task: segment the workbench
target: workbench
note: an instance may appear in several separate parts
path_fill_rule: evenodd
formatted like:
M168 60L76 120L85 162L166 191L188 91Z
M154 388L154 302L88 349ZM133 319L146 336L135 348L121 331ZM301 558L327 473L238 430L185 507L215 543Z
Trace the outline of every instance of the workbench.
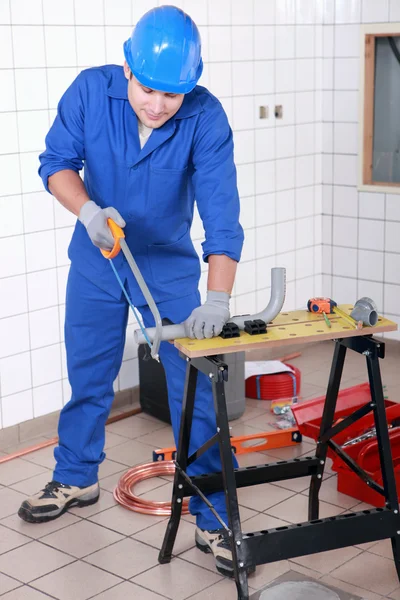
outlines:
M181 515L183 497L197 494L207 502L205 495L222 490L226 493L228 524L223 524L231 542L238 600L249 600L247 569L252 566L364 543L391 538L395 563L400 579L400 516L384 402L379 360L384 358L385 344L372 336L397 329L397 324L380 316L376 327L365 327L359 330L352 328L346 320L334 314L330 315L331 327L327 326L322 315L312 314L305 310L282 313L269 324L265 334L252 335L242 332L238 338L224 339L220 337L204 340L178 339L174 343L187 363L186 379L179 439L176 456L171 515L158 561L163 563L170 562ZM253 349L279 348L287 345L313 343L331 339L335 344L319 437L314 455L291 460L244 468L234 468L224 387L228 377L228 368L219 355ZM244 534L241 528L236 488L294 478L311 475L308 522ZM319 519L319 494L327 455L328 447L339 455L351 469L385 498L385 507ZM383 486L379 486L350 458L332 438L369 412L373 412L379 447ZM334 415L347 348L365 356L371 392L371 401L351 415L334 424ZM198 371L206 374L212 382L217 428L214 436L189 457L188 451ZM214 443L219 443L222 472L189 477L186 472L188 466ZM349 314L354 307L342 304L342 309Z

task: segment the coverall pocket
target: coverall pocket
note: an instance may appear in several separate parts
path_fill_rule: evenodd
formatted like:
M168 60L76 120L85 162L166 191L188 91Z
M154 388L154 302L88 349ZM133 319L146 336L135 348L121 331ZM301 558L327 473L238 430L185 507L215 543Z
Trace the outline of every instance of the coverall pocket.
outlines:
M150 166L149 194L151 209L158 216L170 216L174 214L180 214L188 192L188 171L187 167L180 169L163 169Z
M154 244L148 246L148 252L150 263L150 268L154 283L159 286L170 285L186 279L192 279L197 276L200 276L200 270L199 259L192 243L190 236L190 229L188 225L184 234L177 240L171 243L165 244Z

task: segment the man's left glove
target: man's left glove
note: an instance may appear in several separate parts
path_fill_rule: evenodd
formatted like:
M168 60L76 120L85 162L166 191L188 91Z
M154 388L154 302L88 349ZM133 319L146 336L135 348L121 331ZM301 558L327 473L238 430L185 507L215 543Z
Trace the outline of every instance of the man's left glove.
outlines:
M226 292L208 291L206 302L202 305L193 310L189 318L184 323L186 336L193 339L195 338L199 339L210 338L217 336L221 333L223 327L230 317L229 306L230 295Z

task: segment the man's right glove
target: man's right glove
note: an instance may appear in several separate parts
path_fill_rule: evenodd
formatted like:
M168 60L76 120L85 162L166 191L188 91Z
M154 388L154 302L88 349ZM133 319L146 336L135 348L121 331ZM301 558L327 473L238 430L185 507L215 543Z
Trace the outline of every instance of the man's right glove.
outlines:
M84 225L91 240L94 245L102 249L111 251L114 246L114 239L110 229L107 223L107 219L110 218L120 227L125 227L126 223L117 210L113 207L108 207L104 209L100 208L94 201L87 201L82 207L79 214L79 220Z

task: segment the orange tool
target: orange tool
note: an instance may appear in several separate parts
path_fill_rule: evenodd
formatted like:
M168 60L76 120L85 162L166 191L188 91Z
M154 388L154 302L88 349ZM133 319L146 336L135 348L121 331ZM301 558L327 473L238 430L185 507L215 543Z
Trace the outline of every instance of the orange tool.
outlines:
M357 329L362 329L363 325L362 321L356 321L349 315L342 310L338 308L337 303L333 300L329 298L325 297L316 297L308 300L307 307L310 312L318 314L324 314L324 318L327 314L331 314L333 313L347 321L353 327Z
M231 446L235 454L245 454L253 452L259 452L272 449L284 447L294 446L302 441L302 437L297 428L289 428L281 431L271 431L241 436L231 437ZM176 447L170 447L153 451L153 462L168 460L174 460L176 457ZM258 444L256 440L260 440Z

